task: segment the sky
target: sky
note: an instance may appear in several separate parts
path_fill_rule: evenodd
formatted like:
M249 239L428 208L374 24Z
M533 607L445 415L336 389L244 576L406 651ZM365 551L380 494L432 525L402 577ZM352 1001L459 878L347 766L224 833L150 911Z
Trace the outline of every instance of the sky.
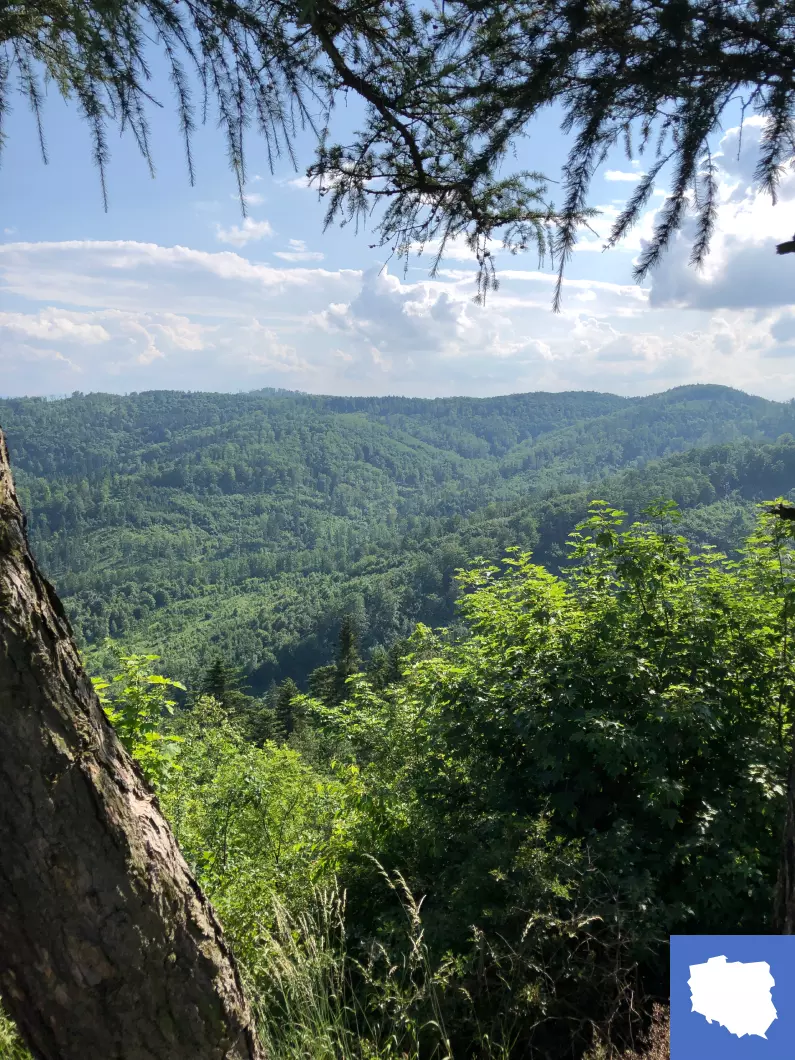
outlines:
M283 159L269 172L264 144L253 129L247 139L249 218L243 221L222 134L212 118L194 134L195 186L190 186L175 106L162 61L153 57L153 92L164 108L150 108L154 181L130 134L110 133L109 210L105 213L87 125L51 86L43 112L49 164L42 163L34 118L23 96L12 97L0 167L0 396L61 395L76 391L125 393L156 389L242 391L270 387L338 395L483 396L531 391L596 390L628 395L648 394L689 383L717 382L782 401L795 395L795 256L776 256L775 245L795 232L795 171L785 174L777 206L752 186L761 122L747 118L741 139L733 111L711 145L719 159L720 203L711 253L700 273L688 265L694 225L690 219L656 271L639 287L631 270L665 197L664 180L636 229L620 247L603 253L604 236L644 167L617 150L594 178L590 202L602 211L568 267L562 313L551 312L554 275L532 252L516 257L494 248L501 286L482 307L474 304L475 266L466 247L451 247L435 280L428 278L432 256L412 257L409 271L374 248L372 232L323 227L324 205L302 176L314 153L310 135L297 138L298 173ZM518 145L512 165L558 177L568 145L551 110ZM338 115L339 131L355 128L359 114L354 106Z

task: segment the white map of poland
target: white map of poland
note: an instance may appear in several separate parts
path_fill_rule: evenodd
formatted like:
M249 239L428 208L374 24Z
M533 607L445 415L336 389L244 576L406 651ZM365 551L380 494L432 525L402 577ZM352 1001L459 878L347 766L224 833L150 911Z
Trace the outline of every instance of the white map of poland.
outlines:
M691 992L692 1010L704 1016L710 1024L714 1021L723 1026L731 1033L741 1038L746 1035L757 1035L766 1039L766 1032L777 1017L770 990L776 984L767 962L744 963L740 962L727 962L726 956L715 956L704 963L690 966L690 978L688 982Z

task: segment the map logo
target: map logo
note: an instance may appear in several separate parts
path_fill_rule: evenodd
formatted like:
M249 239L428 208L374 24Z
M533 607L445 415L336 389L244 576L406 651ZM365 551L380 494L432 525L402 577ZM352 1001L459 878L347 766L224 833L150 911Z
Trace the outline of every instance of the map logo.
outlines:
M706 1057L782 1060L795 1057L795 1004L795 936L767 935L671 935L670 985L671 997L671 1060L702 1060Z

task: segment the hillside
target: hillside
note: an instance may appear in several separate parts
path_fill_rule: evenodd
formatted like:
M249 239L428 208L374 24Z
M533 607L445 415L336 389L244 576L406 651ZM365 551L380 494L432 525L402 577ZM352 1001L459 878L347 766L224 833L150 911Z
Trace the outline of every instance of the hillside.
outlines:
M191 678L219 649L247 671L256 690L287 674L299 679L327 659L343 613L357 615L368 648L406 633L416 621L448 623L453 615L454 570L480 555L495 559L511 543L534 547L540 560L554 565L562 560L565 537L595 495L637 512L655 496L672 496L686 509L685 530L697 540L735 547L748 527L752 500L787 492L795 483L795 443L780 436L795 433L795 404L771 402L720 386L695 386L635 400L597 393L528 394L486 399L329 398L271 390L237 395L172 392L0 401L0 420L8 439L38 558L55 584L90 654L108 635L161 652L171 674Z

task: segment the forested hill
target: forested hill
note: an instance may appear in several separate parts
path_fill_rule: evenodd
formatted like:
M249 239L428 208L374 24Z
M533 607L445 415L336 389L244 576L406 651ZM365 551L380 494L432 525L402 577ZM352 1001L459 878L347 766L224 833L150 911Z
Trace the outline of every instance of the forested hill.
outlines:
M327 659L343 613L357 617L367 648L404 634L417 619L433 624L449 622L453 614L454 570L481 554L493 559L510 544L533 546L540 560L553 564L563 561L565 537L596 495L636 511L657 495L673 496L688 510L684 526L693 537L731 547L742 539L753 499L789 492L795 478L795 403L774 403L721 386L693 386L634 400L600 393L527 394L483 399L334 398L277 391L230 394L152 392L122 396L94 394L60 400L0 399L0 423L6 431L38 558L56 585L89 652L108 635L160 651L170 672L188 678L220 651L247 670L256 689L287 673L299 679Z

